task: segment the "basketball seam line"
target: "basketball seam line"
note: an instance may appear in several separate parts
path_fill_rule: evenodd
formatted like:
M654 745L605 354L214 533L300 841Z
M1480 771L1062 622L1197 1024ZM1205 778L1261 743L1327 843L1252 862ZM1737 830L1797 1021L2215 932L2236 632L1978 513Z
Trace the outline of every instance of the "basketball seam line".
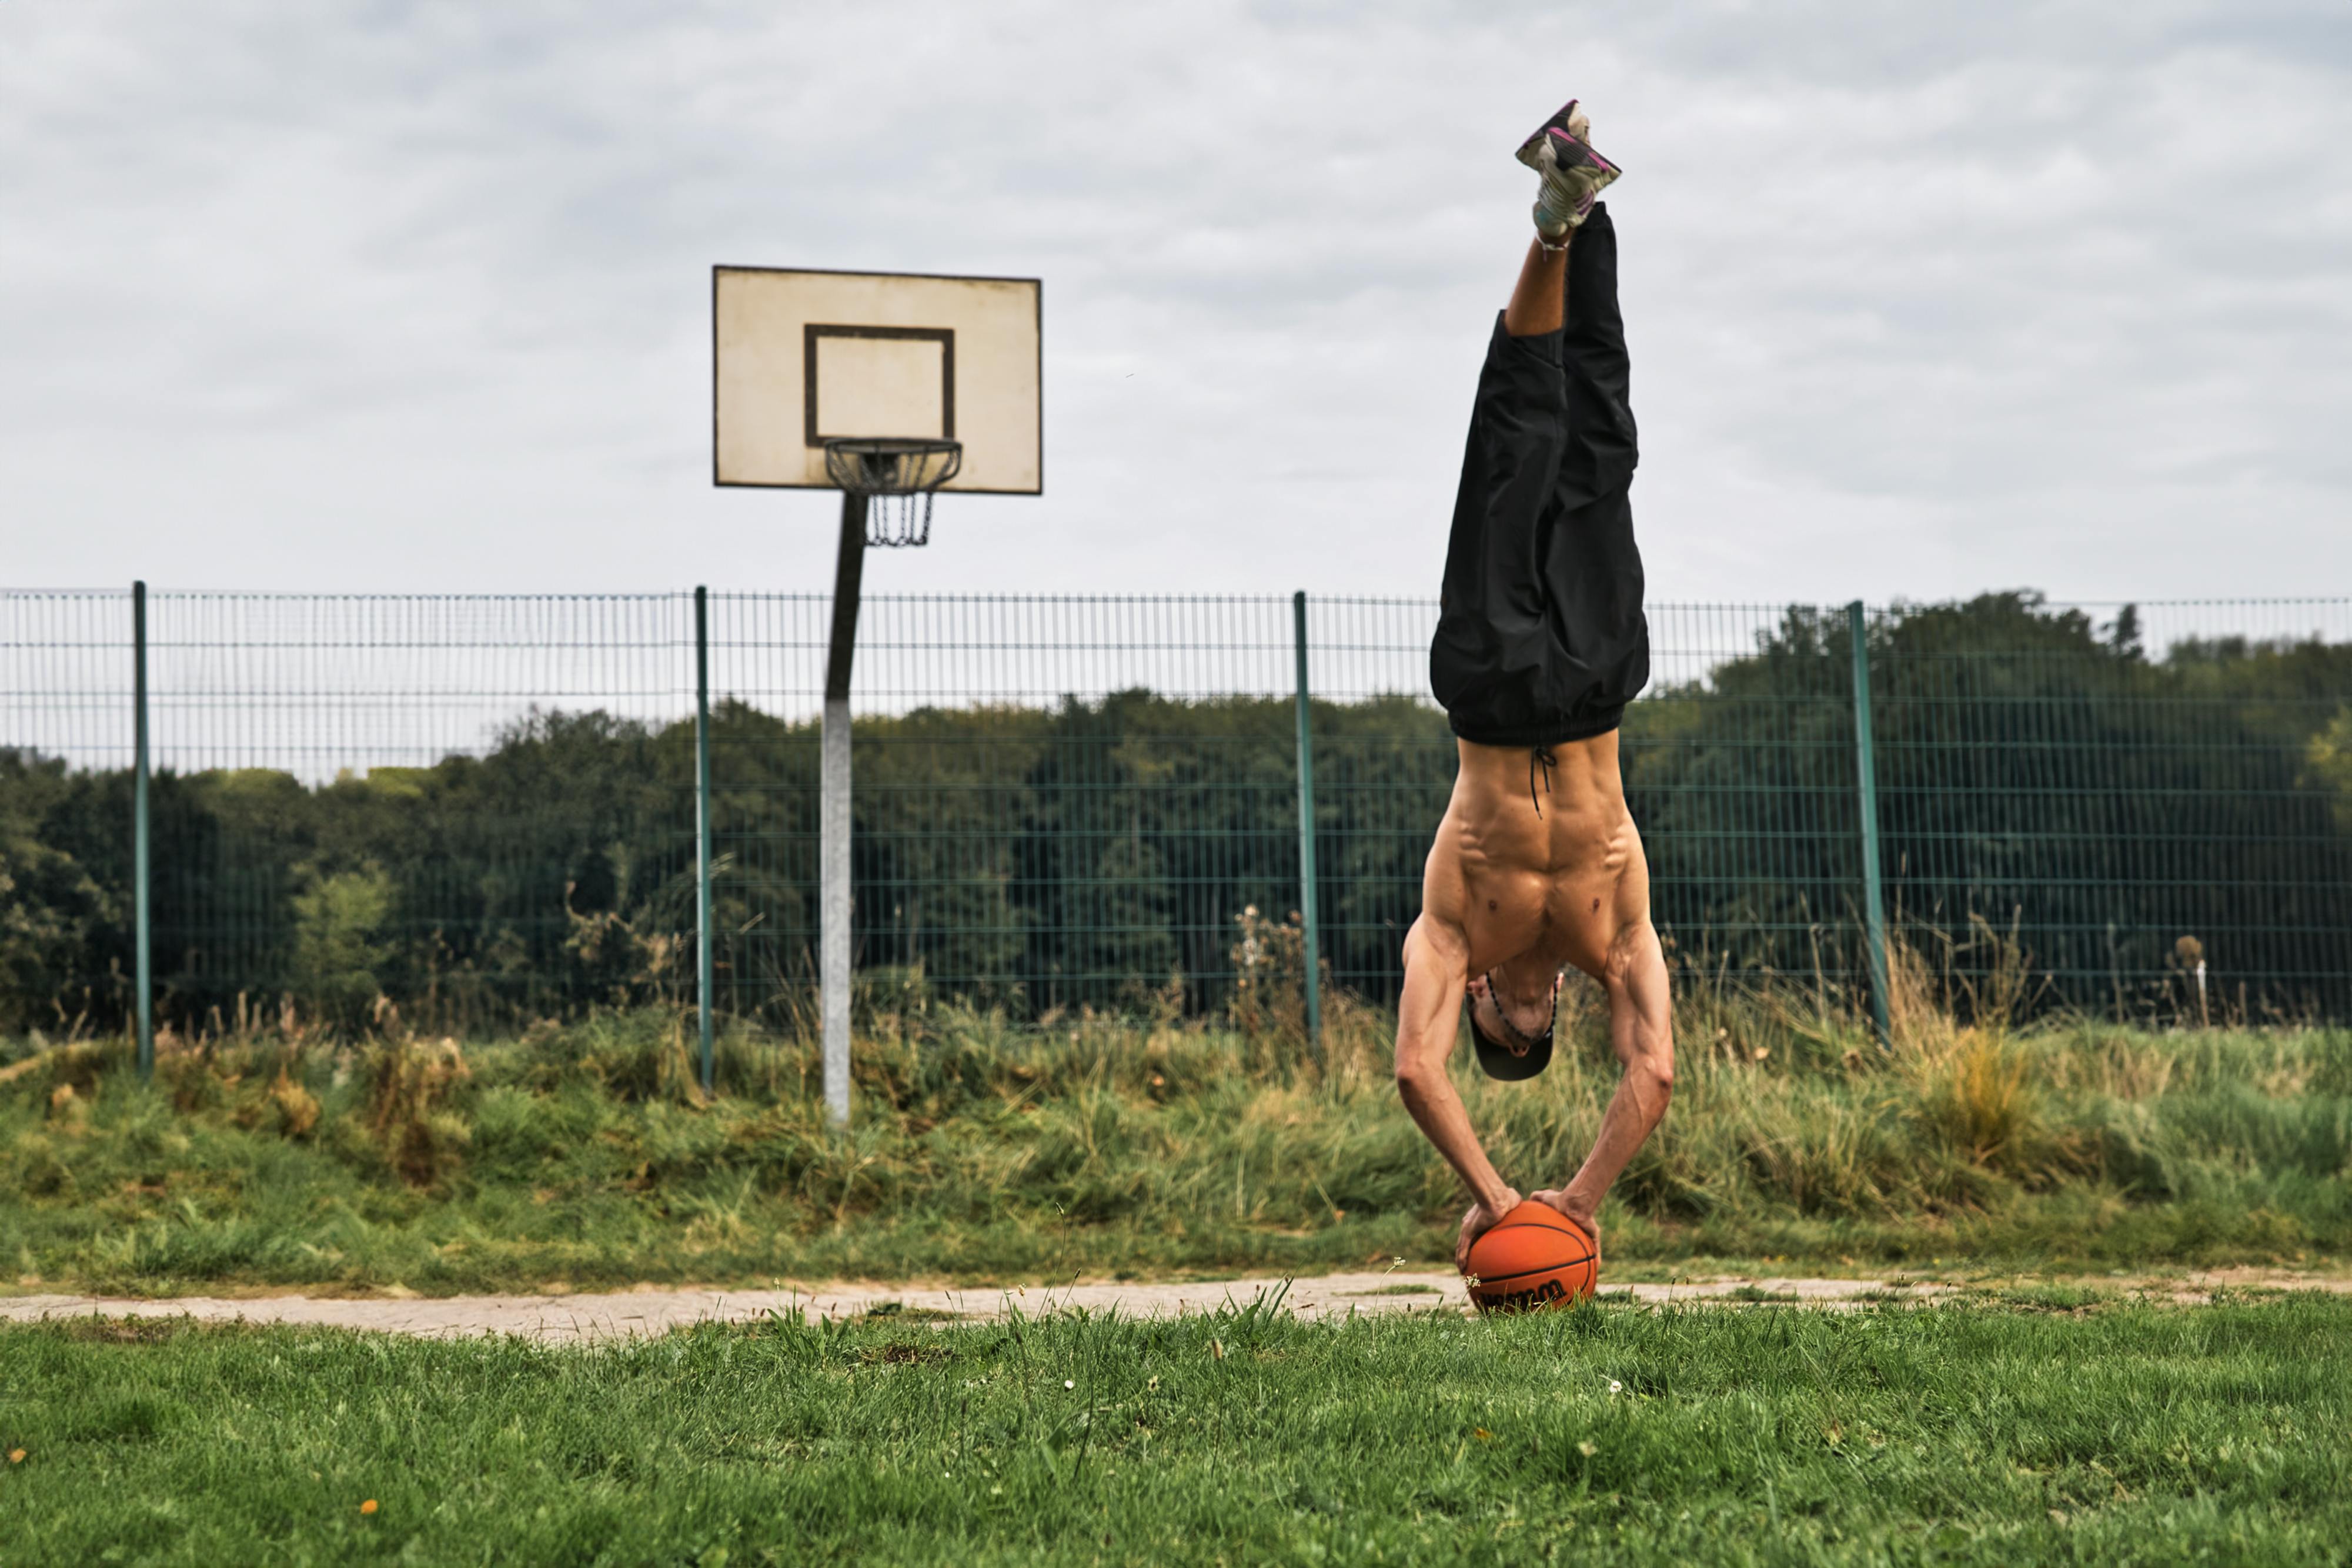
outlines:
M1557 1219L1536 1218L1522 1220L1516 1220L1507 1218L1489 1228L1490 1232L1516 1228L1539 1228L1589 1238L1589 1234L1584 1228L1562 1216Z
M1536 1275L1550 1273L1576 1267L1581 1264L1595 1261L1595 1255L1588 1254L1582 1257L1553 1264L1496 1276L1478 1276L1476 1288Z

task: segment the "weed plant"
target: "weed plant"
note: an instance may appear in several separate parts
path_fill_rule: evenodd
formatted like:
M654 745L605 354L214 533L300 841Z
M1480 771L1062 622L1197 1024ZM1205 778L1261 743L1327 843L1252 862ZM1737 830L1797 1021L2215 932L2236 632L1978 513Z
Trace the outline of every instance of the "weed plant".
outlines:
M2352 1301L2318 1295L2171 1309L2103 1300L1828 1313L1769 1305L1660 1312L1613 1304L1488 1322L1429 1313L1302 1324L1263 1299L1212 1315L1154 1322L1066 1315L951 1328L895 1321L719 1326L583 1352L488 1339L440 1343L326 1331L203 1329L184 1322L90 1320L0 1332L0 1515L10 1563L649 1563L715 1564L1210 1563L2339 1563L2352 1512Z

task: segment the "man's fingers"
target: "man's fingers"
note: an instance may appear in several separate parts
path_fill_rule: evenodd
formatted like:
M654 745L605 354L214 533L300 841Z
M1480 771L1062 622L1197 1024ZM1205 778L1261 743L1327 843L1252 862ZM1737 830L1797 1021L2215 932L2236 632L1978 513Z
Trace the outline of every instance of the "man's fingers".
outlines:
M1467 1272L1469 1250L1475 1239L1492 1223L1480 1205L1474 1203L1465 1213L1458 1231L1454 1255L1457 1270Z

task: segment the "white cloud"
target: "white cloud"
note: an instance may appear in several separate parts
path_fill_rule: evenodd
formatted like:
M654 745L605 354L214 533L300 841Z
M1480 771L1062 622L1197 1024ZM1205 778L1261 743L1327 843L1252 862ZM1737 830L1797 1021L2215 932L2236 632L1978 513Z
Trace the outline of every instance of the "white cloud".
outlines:
M1428 5L285 6L16 5L0 12L0 472L9 504L0 580L357 589L824 588L832 537L824 497L711 492L708 483L708 267L719 262L1033 274L1045 278L1049 494L1041 500L950 498L932 550L882 562L872 588L1433 593L1469 387L1489 319L1514 273L1528 182L1508 151L1562 96L1583 95L1628 177L1616 193L1644 454L1636 513L1658 600L1933 597L2021 583L2086 597L2352 591L2343 410L2352 405L2352 49L2338 5Z

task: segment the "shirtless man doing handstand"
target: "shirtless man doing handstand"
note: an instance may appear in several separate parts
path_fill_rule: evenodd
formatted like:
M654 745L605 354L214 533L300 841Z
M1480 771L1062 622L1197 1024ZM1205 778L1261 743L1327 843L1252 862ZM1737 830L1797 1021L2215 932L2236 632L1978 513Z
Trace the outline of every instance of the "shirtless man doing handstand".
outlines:
M1475 1196L1460 1228L1455 1262L1465 1264L1471 1242L1522 1200L1491 1164L1446 1073L1465 996L1480 1065L1497 1079L1527 1079L1549 1063L1561 975L1570 964L1598 979L1609 998L1611 1043L1624 1071L1587 1159L1564 1186L1534 1192L1598 1239L1597 1211L1607 1190L1665 1113L1673 1079L1668 973L1650 916L1647 862L1622 789L1619 717L1649 673L1643 571L1632 532L1629 490L1636 457L1611 219L1595 197L1619 172L1591 148L1588 120L1572 101L1526 142L1518 156L1541 174L1534 240L1492 338L1481 375L1451 532L1432 667L1433 686L1457 737L1460 770L1425 865L1423 911L1406 937L1395 1073L1407 1109Z

